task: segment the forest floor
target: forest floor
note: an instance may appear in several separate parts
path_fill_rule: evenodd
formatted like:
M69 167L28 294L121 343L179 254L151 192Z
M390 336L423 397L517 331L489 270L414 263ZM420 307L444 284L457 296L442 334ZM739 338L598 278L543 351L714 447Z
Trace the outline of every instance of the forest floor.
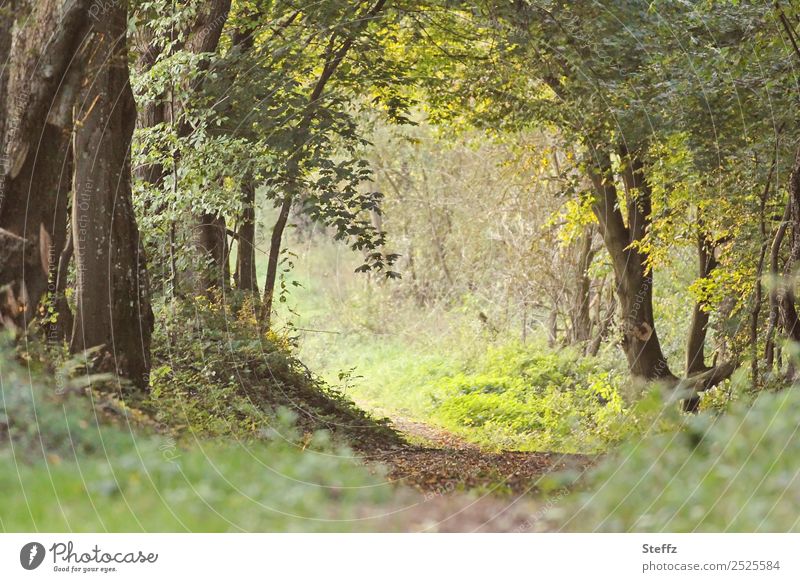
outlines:
M407 505L381 518L394 526L409 531L474 532L508 532L545 531L555 529L546 516L567 494L567 488L559 489L545 498L540 493L540 485L544 477L571 472L570 482L576 482L597 459L591 456L543 452L487 451L439 428L395 415L391 420L391 426L409 441L407 445L389 448L363 448L358 451L368 463L376 463L389 469L390 480L414 489L418 494L406 492L397 500Z

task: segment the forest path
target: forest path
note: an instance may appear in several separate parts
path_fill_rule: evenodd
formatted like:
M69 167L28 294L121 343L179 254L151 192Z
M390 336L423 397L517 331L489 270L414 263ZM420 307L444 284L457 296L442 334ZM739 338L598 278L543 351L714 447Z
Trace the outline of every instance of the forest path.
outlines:
M554 526L543 519L548 511L566 496L567 490L556 491L546 500L537 495L539 481L548 474L570 470L581 476L597 459L591 456L546 452L488 451L438 427L404 417L396 413L388 415L394 428L410 441L408 445L387 449L359 450L367 461L381 464L389 469L389 478L400 484L407 485L423 495L411 494L405 487L398 500L406 506L384 520L406 531L447 531L451 532L494 531L515 532L552 530Z
M534 493L541 478L551 473L569 470L582 473L596 460L593 456L552 452L488 451L456 435L436 426L410 419L397 413L390 413L389 417L392 427L406 438L409 444L398 448L360 450L361 454L369 461L378 462L390 468L390 477L424 492L441 493L451 491L476 489L488 492L522 494Z

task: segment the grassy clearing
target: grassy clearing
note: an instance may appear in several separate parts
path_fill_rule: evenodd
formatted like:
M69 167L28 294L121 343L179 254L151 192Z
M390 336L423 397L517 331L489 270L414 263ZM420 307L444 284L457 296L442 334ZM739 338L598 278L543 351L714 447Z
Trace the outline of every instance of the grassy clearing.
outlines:
M571 349L555 353L540 345L511 343L490 348L478 358L465 358L456 353L432 354L422 346L402 347L395 341L376 344L366 341L349 347L339 356L353 368L341 376L347 394L373 408L379 407L414 419L433 423L487 449L509 449L529 451L598 452L629 434L629 422L632 410L622 397L623 378L616 370L607 368L598 359L580 358ZM333 349L325 350L329 358Z
M394 298L391 283L376 287L352 274L354 259L341 254L334 248L309 246L294 274L301 287L289 297L282 320L298 329L300 357L330 382L338 384L347 395L370 409L437 425L487 449L596 453L640 430L633 399L623 397L634 392L612 354L588 359L572 348L552 349L537 339L525 343L490 332L466 300L460 308L427 309L424 319L416 307Z

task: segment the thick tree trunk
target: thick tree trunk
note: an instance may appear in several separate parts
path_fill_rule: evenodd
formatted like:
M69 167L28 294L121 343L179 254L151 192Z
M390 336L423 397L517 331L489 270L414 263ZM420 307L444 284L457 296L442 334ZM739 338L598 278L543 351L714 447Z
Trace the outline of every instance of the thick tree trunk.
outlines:
M18 0L14 9L27 15L24 26L16 31L11 53L1 59L5 63L3 80L0 84L0 91L5 91L4 110L1 117L4 131L0 153L4 159L5 175L6 180L13 180L23 166L28 156L35 154L35 142L39 141L45 124L55 103L55 99L65 81L66 74L72 67L73 56L85 37L91 20L87 14L92 0L74 0L68 3L61 0ZM0 28L0 42L4 42L2 30L11 25L7 18L6 7L2 8L5 22Z
M87 349L103 346L91 367L99 371L114 372L129 379L136 387L145 388L148 382L153 315L150 307L146 265L133 210L131 194L130 144L136 117L135 105L129 82L126 35L128 10L123 2L107 6L99 17L91 20L92 39L84 51L85 80L76 110L80 123L76 129L74 141L75 170L72 224L73 228L75 262L78 276L75 319L71 342L71 351L86 354Z
M35 264L23 263L12 287L7 293L14 293L15 299L5 298L17 305L17 313L12 316L9 309L3 309L5 323L13 323L15 327L23 329L27 327L35 313L41 298L47 290L49 276L57 266L58 254L63 247L66 224L66 200L70 188L69 133L47 122L42 131L40 140L36 145L36 154L28 156L19 174L12 180L0 222L0 227L32 241L37 241L42 256Z
M0 177L5 173L5 159L3 155L5 139L4 141L7 110L6 104L8 95L7 88L11 65L11 60L8 58L11 53L12 31L15 20L16 1L11 0L0 7Z
M255 184L252 179L246 179L242 187L242 199L244 207L240 224L238 228L237 238L238 242L237 249L237 259L235 273L235 281L239 289L253 293L257 296L258 288L256 268L255 245Z
M47 287L47 279L60 247L53 247L53 238L63 237L64 205L70 182L68 167L69 135L71 120L70 112L79 78L73 57L87 30L89 0L63 3L59 0L43 0L39 2L17 1L14 17L24 16L9 51L3 54L0 75L0 97L2 97L0 163L0 229L26 242L20 246L12 243L4 249L3 277L8 285L0 306L0 324L20 328L26 327ZM6 46L13 19L4 6L0 26L0 45Z
M217 233L220 219L212 214L193 215L188 225L172 224L170 228L168 244L170 258L168 268L172 294L178 294L179 279L187 281L188 286L202 293L209 292L223 282L226 266L218 260L227 252L216 252L220 247L227 248L227 241ZM231 8L231 0L211 0L200 5L184 43L170 37L172 51L185 50L197 54L215 52ZM138 123L140 127L150 127L170 121L177 123L176 132L179 140L186 140L193 131L191 124L179 114L184 103L174 102L168 105L166 92L139 110ZM139 39L139 55L136 66L140 72L148 71L158 60L162 45L151 30L144 30ZM178 274L176 254L179 239L193 240L192 249L200 266L200 273L192 269L187 273ZM136 169L136 177L155 189L160 188L169 169L160 164L149 164ZM198 63L197 76L190 82L184 82L180 92L196 93L202 90L204 75L211 63L207 58ZM163 210L156 206L152 211L157 213ZM178 167L176 158L173 169ZM206 264L210 269L205 272Z
M68 229L69 195L72 187L73 161L71 138L65 136L67 150L56 192L56 199L51 220L47 229L53 233L48 260L48 303L55 316L55 320L49 320L44 332L49 342L54 343L61 343L67 336L67 329L71 330L72 314L65 296L67 275L69 263L72 257L72 247L71 234Z
M59 258L55 282L55 287L53 303L57 318L48 331L48 337L50 342L61 342L70 338L74 323L74 316L68 303L66 295L69 265L73 258L74 252L74 241L71 232L68 232L66 242Z
M612 172L610 159L607 153L595 150L590 169L590 177L596 195L592 208L598 220L600 232L612 261L620 310L623 337L621 344L633 376L646 379L674 379L660 345L654 322L652 297L653 289L652 273L646 268L646 256L629 245L642 239L649 221L651 190L645 179L642 163L626 154L623 159L626 166L624 175L628 197L628 226L624 220L619 205L619 199Z
M51 168L46 168L44 174L50 177L50 181L45 180L45 187L51 190L42 197L50 198L48 206L52 205L51 216L47 217L46 229L52 236L52 242L48 256L48 287L50 307L56 315L56 321L50 323L46 332L49 341L60 342L66 338L64 324L72 322L71 313L64 294L66 287L66 273L71 255L67 254L67 265L62 265L65 251L72 248L66 243L69 235L68 226L69 198L74 171L74 159L71 137L73 126L73 108L75 99L81 80L81 72L77 66L69 70L48 118L48 126L54 126L59 130L53 141L56 145L57 154L50 159ZM62 288L58 290L59 278L63 268L63 274L61 278Z

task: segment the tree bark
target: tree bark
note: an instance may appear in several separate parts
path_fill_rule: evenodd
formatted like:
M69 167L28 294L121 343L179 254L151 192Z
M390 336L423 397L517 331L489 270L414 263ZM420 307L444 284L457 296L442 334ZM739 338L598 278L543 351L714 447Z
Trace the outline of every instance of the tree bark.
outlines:
M66 337L66 330L71 328L72 314L65 296L68 267L72 256L71 234L68 229L69 195L72 186L73 166L72 146L70 136L62 134L66 142L66 154L63 159L63 164L55 193L56 198L48 230L53 233L48 260L48 269L47 286L49 307L55 316L55 320L50 319L44 332L49 342L54 343L61 343Z
M0 164L0 229L27 242L23 245L12 244L4 249L3 277L8 285L0 306L0 324L24 329L34 314L47 287L48 276L55 262L53 239L63 237L64 205L70 182L68 167L70 113L79 77L73 58L87 31L89 0L81 0L65 3L58 0L43 0L39 2L18 1L14 16L24 15L9 52L5 53L0 74L0 94L2 98ZM3 21L0 25L0 45L7 45L13 20L3 7Z
M241 199L243 208L237 231L237 253L234 280L238 289L251 293L254 299L258 301L258 285L256 269L255 242L255 204L256 184L254 176L247 174L241 185ZM245 8L244 13L248 19L244 24L235 28L230 36L233 49L238 50L240 55L248 55L254 47L257 24L261 18L260 5L252 9Z
M161 93L152 101L139 106L137 116L137 125L142 128L151 128L167 121L167 114L166 93ZM165 176L165 167L159 163L140 165L135 172L136 178L155 188L159 188L162 184ZM143 74L150 70L156 63L160 55L160 50L151 37L146 42L142 44L136 66L139 73ZM143 34L149 36L153 34L148 29Z
M30 155L35 153L35 142L39 140L51 108L67 73L71 69L73 57L88 32L90 19L88 13L92 0L73 0L67 3L60 0L29 0L16 2L16 10L31 12L24 25L17 33L5 71L5 95L3 120L4 130L0 154L4 155L5 179L14 180Z
M575 288L574 303L572 311L572 323L571 338L574 343L585 342L591 340L592 326L590 311L591 278L589 274L589 269L594 258L595 252L593 248L594 229L591 224L585 230L579 243L578 256L575 278Z
M558 312L557 305L553 305L548 313L547 322L547 344L549 348L554 348L558 340Z
M125 3L114 3L90 21L92 37L84 52L85 79L76 109L76 130L74 140L75 171L72 221L77 282L76 310L70 351L87 355L87 350L102 346L90 367L98 371L114 372L127 378L138 388L146 387L149 380L150 350L153 316L150 306L146 264L132 205L131 194L130 146L136 118L135 105L129 79L127 44L127 8Z
M17 305L16 315L4 310L4 320L20 329L25 329L35 315L41 298L47 290L49 276L57 265L57 254L63 246L66 224L66 200L70 188L69 133L47 122L36 145L36 154L28 156L19 174L12 180L9 194L0 219L0 227L32 241L39 246L41 256L36 263L23 262L12 286L7 292L15 295L13 302L7 295L6 306L10 300Z
M660 345L654 322L652 297L653 287L652 273L646 267L646 256L637 249L631 247L631 243L641 241L650 218L650 202L651 190L645 179L643 165L630 155L624 155L623 160L626 166L624 176L628 193L628 226L624 220L619 205L619 198L613 177L610 158L607 152L594 150L589 169L589 174L595 193L592 209L598 220L600 233L611 258L615 276L616 290L621 310L622 340L621 344L632 376L650 380L663 379L674 379Z
M759 232L761 242L759 256L756 267L756 273L754 285L754 295L753 306L751 311L750 332L751 356L751 379L753 386L758 386L760 381L759 374L758 339L760 316L763 300L763 274L768 246L766 208L773 175L777 161L777 150L771 164L765 185L760 198L759 213Z
M205 213L195 216L196 240L195 248L199 251L201 274L195 280L201 287L196 291L209 293L214 289L224 289L229 281L229 266L226 267L223 261L226 256L227 241L224 216ZM231 0L211 0L203 5L188 37L185 46L186 50L195 54L212 53L217 51L222 32L229 15L231 7ZM203 75L210 66L209 60L205 59L198 64L198 77L186 88L193 93L201 92L204 81ZM178 127L178 139L184 140L190 136L194 129L184 117Z
M607 337L612 326L616 309L616 303L613 292L608 294L608 306L604 315L601 305L598 305L598 315L597 332L586 347L585 354L591 356L596 356L599 352L602 343Z
M74 241L71 232L68 232L65 245L60 255L58 265L55 282L55 288L53 304L57 315L57 319L48 332L48 337L51 342L61 342L65 340L69 340L74 324L74 316L68 303L66 294L69 265L73 258L74 254Z
M12 31L15 20L16 2L12 0L0 7L0 55L5 55L0 57L0 146L3 146L5 142L5 131L7 111L6 105L8 96L7 89L11 63L8 57L11 53ZM0 177L5 173L5 159L3 155L5 150L4 147L0 150Z
M687 412L697 412L700 400L700 393L713 387L730 377L736 369L737 365L732 362L727 362L700 373L684 378L677 383L676 389L688 393L683 402L683 410Z
M765 344L765 365L767 370L773 370L775 361L775 348L774 335L780 319L781 289L783 283L779 281L780 272L779 267L779 255L788 227L791 216L791 197L787 201L783 217L774 235L770 250L770 265L771 287L769 297L769 316Z

